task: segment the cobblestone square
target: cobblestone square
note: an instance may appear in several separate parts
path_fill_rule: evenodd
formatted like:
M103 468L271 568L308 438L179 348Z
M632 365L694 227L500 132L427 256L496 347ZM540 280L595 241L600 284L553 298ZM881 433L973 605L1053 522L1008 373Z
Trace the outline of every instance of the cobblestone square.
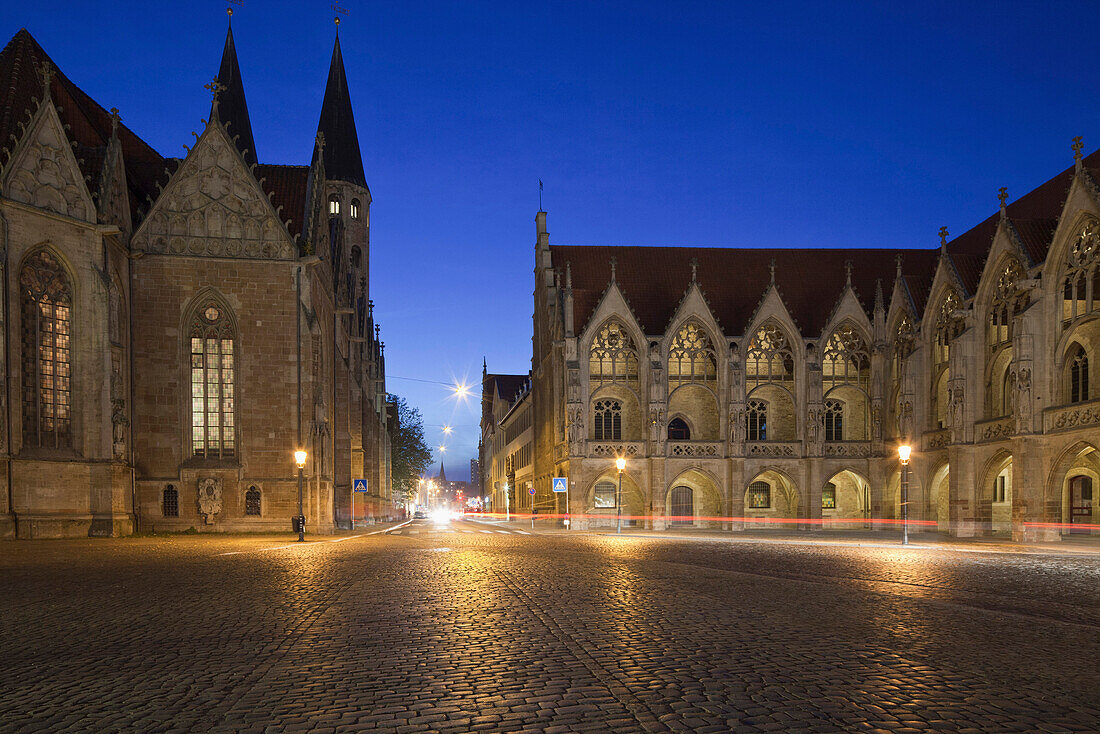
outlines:
M531 533L466 521L442 525L420 521L389 531L293 543L286 537L167 537L19 542L0 545L4 598L3 639L8 661L1 697L5 731L432 732L496 731L977 732L1094 732L1100 730L1100 560L1096 556L948 551L923 548L869 547Z

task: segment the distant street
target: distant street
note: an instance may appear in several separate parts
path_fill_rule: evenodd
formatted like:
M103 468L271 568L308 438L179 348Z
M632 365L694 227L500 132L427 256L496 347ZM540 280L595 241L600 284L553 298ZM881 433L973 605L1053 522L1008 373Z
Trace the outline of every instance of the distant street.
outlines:
M4 684L0 689L0 731L255 732L678 731L735 732L1100 732L1100 557L680 539L549 534L476 522L418 520L388 532L314 537L302 545L289 537L151 537L114 540L21 541L0 544Z

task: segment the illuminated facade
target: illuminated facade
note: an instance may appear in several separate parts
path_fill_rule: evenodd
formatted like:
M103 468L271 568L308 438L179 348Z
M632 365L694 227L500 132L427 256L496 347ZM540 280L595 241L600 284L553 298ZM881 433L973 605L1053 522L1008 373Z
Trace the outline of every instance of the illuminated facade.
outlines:
M351 480L366 477L370 494L356 508L376 516L392 514L383 352L368 293L370 193L365 180L338 39L334 50L310 166L259 164L231 31L227 35L208 119L183 158L162 157L58 70L26 29L14 35L0 56L0 164L0 248L2 252L5 338L0 344L5 389L0 395L0 483L0 534L24 537L126 534L138 530L288 530L298 507L294 448L307 449L305 513L309 530L324 531L349 524Z
M1100 351L1100 152L1082 158L1075 140L1075 165L1009 205L1001 191L1001 209L969 231L930 250L661 248L550 245L545 212L538 213L532 384L535 502L553 503L551 477L568 476L572 512L588 515L578 526L614 522L615 457L627 458L621 510L631 523L657 528L675 525L739 529L751 525L835 529L879 527L900 517L898 444L913 444L909 517L955 536L1001 535L1024 539L1051 539L1100 524L1100 382L1096 368Z

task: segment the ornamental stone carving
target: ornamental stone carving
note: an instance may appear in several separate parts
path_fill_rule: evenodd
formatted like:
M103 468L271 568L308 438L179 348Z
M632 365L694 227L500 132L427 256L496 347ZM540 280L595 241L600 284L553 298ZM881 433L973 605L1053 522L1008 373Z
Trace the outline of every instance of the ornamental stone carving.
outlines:
M5 185L5 195L10 199L85 221L94 220L94 208L83 177L53 104L48 98L41 106L27 133L14 156Z
M204 518L206 524L213 524L216 515L220 514L222 510L222 483L220 478L210 477L198 479L198 506L199 512Z
M1019 367L1014 374L1014 382L1015 394L1013 403L1016 422L1016 429L1018 433L1027 433L1031 431L1032 415L1031 370L1027 367Z
M175 174L131 242L134 249L158 253L264 259L287 259L295 257L295 246L267 197L220 126L211 124Z

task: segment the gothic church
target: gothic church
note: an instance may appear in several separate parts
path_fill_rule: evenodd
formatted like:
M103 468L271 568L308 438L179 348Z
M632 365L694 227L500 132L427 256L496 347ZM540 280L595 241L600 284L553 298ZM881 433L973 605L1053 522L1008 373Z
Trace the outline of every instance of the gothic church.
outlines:
M349 525L352 481L367 479L367 502L355 502L358 517L392 515L389 434L396 415L386 400L383 347L369 296L369 216L371 204L337 35L310 166L259 163L231 27L216 78L208 86L214 98L204 127L183 159L163 157L66 77L24 28L0 52L0 248L3 336L0 346L4 389L0 394L0 535L23 537L122 535L138 531L288 531L298 506L298 470L292 452L305 448L304 509L307 531L324 532Z

